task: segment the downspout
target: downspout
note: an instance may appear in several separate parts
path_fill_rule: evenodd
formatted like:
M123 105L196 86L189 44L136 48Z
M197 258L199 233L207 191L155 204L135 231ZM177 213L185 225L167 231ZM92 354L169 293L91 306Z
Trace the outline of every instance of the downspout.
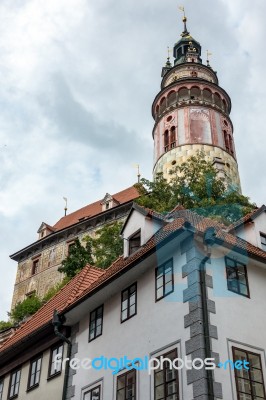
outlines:
M211 248L215 242L215 229L211 227L206 229L204 233L204 242L207 246L207 254L202 260L200 264L200 279L201 301L202 305L203 327L205 347L205 358L212 358L211 343L210 333L209 326L210 322L209 318L207 301L208 299L206 281L206 262L210 259L211 255ZM208 400L215 400L214 391L214 378L212 370L206 370L207 377L208 393Z
M67 360L65 366L64 382L63 387L62 400L66 400L67 388L68 381L69 375L69 370L70 368L69 363L71 355L72 345L71 341L64 336L59 330L59 328L63 326L63 322L64 322L63 318L58 314L57 310L54 310L53 318L52 323L54 327L54 332L56 336L57 336L65 342L66 342L68 346L67 351Z

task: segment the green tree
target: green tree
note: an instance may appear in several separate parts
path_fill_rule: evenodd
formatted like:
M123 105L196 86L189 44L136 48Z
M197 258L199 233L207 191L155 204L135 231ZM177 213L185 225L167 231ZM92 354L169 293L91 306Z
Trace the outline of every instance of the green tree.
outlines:
M22 321L25 317L33 315L42 305L42 301L41 300L38 296L34 295L25 299L24 301L17 303L17 304L14 308L9 315L14 323L18 323Z
M106 225L98 230L95 238L86 238L86 242L88 240L92 242L93 255L95 259L95 265L100 268L107 269L123 252L123 240L120 236L120 232L122 227L122 222L115 222Z
M181 205L188 209L192 209L196 212L207 217L215 218L226 224L229 224L237 220L247 213L254 209L256 205L250 203L249 198L240 194L234 189L226 186L224 179L218 176L218 172L211 162L205 160L203 151L191 157L184 163L174 168L171 172L171 177L169 182L164 178L162 173L158 174L156 178L153 182L143 178L137 186L141 195L137 202L141 205L162 213L168 212L178 205Z
M94 265L94 261L92 255L92 242L87 239L85 248L81 243L78 237L74 242L74 244L70 247L68 256L62 262L62 266L57 270L64 273L67 277L71 278L75 276L85 265L89 263L89 264Z
M13 327L15 325L12 322L8 321L0 321L0 332L9 328Z
M83 240L86 243L84 247L78 238L75 240L74 244L70 249L69 254L65 260L63 260L62 265L59 269L59 271L64 273L68 278L72 278L74 276L88 263L104 269L110 266L112 262L120 256L123 252L123 241L119 234L122 227L122 223L116 221L108 224L98 230L95 237L86 236Z

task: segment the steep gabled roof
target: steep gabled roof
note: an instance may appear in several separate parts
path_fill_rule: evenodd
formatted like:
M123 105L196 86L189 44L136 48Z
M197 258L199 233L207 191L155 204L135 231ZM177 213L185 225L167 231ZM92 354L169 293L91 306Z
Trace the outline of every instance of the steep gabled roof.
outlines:
M91 217L101 213L102 211L102 199L101 199L82 208L61 218L53 227L54 230L57 231L68 227L80 221L81 219ZM111 196L119 204L127 203L139 197L139 193L137 189L133 186Z
M257 208L251 212L245 215L245 216L229 226L228 227L228 232L232 232L232 231L237 229L241 226L247 223L252 221L263 212L265 212L266 210L266 206L264 205L263 205L259 208Z
M51 324L54 310L57 310L62 313L66 307L80 297L84 291L88 289L88 287L102 275L105 274L103 270L88 265L78 274L51 299L45 304L28 320L6 341L0 349L0 354L12 346L15 345L21 341L26 340L29 334L32 334L37 331L45 325Z
M203 234L210 227L214 228L215 232L215 239L218 244L229 248L234 251L257 258L261 261L266 262L266 252L244 240L228 232L223 225L212 219L203 217L189 210L179 210L168 214L167 219L171 214L172 220L166 223L142 246L137 251L125 258L121 255L107 270L102 270L88 265L63 288L48 302L22 326L18 329L14 335L8 339L0 349L0 357L2 352L9 350L20 341L26 341L29 336L46 325L51 324L54 309L56 309L61 313L65 313L81 302L95 291L100 289L106 284L140 262L146 257L153 252L161 245L175 235L191 227L196 234Z

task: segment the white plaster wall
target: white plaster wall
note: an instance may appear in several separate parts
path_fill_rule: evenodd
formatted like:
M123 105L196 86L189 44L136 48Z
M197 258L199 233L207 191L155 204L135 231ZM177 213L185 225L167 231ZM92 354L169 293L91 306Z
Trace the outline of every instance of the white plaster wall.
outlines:
M266 265L259 267L250 259L244 257L236 259L247 264L247 270L250 293L250 299L227 290L224 256L228 251L218 257L212 260L212 267L208 266L209 273L213 275L214 283L214 288L209 290L209 297L216 302L216 314L210 314L211 324L218 326L218 340L212 339L212 343L213 351L220 354L220 361L224 362L232 357L228 349L228 340L230 339L235 342L234 346L242 348L242 344L255 347L251 351L258 352L257 347L266 351L266 316L265 312L266 306L266 294L265 290L266 276ZM234 373L217 367L215 373L215 380L222 383L223 387L223 398L236 400L235 394L231 394L235 387ZM229 252L228 256L236 256ZM266 374L264 374L265 385L266 383Z
M146 271L137 282L137 315L121 324L120 319L121 295L120 291L107 302L104 306L103 335L88 344L89 315L90 309L85 319L80 322L80 328L77 337L79 344L77 357L81 358L86 357L93 358L102 355L109 357L122 357L126 355L130 358L143 357L181 340L181 356L185 355L184 341L189 339L189 330L184 330L184 315L188 313L188 305L182 303L182 294L184 287L181 281L181 267L185 262L185 258L176 250L174 254L175 284L175 291L173 296L169 296L155 303L155 265L150 265ZM114 400L115 378L111 371L100 371L80 369L74 377L73 383L76 387L74 400L79 400L82 388L102 378L104 379L103 400ZM151 395L150 378L146 371L139 371L138 376L139 384L138 399L149 400ZM186 373L180 373L179 378L183 392L182 399L192 399L192 388L186 386ZM167 249L159 262L166 261L169 253ZM135 281L131 280L128 285Z
M61 400L62 396L64 377L64 372L57 376L47 381L48 374L50 353L50 349L43 352L41 372L40 381L39 386L27 392L28 379L30 368L30 361L29 361L22 365L19 392L17 399L22 400L26 399L29 400L45 400L49 399L56 400ZM7 399L10 379L10 373L5 378L4 385L3 400ZM64 357L66 357L66 344L64 347Z
M246 224L243 226L237 229L236 234L241 238L248 241L254 245L261 248L261 243L260 232L266 234L266 212L264 212L259 215L256 218L253 222Z
M128 256L129 249L129 245L128 238L132 235L139 230L141 230L141 245L143 245L160 229L161 225L157 222L146 217L142 214L135 210L134 210L128 220L124 229L123 235L124 241L124 257Z

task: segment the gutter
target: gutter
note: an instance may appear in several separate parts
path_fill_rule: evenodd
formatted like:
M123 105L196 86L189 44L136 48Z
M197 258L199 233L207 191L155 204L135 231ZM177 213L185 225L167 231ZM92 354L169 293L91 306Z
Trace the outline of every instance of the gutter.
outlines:
M209 327L210 323L207 302L208 297L207 293L206 278L206 262L210 259L211 255L211 246L213 246L215 242L215 237L216 233L214 228L208 228L204 233L204 241L207 246L207 254L202 260L199 265L200 269L199 271L200 275L200 279L201 301L202 305L203 325L204 338L205 348L205 358L212 358L211 343L210 332ZM208 400L215 400L214 391L214 378L212 370L206 370L207 377L208 393Z
M62 342L66 342L68 346L67 353L67 358L64 377L63 391L62 396L62 400L66 400L67 392L67 387L69 375L70 366L69 363L71 355L72 345L71 341L64 336L59 330L60 327L63 326L64 321L64 317L60 316L59 315L56 309L54 311L52 323L54 327L54 332L56 336L57 336L64 341Z

